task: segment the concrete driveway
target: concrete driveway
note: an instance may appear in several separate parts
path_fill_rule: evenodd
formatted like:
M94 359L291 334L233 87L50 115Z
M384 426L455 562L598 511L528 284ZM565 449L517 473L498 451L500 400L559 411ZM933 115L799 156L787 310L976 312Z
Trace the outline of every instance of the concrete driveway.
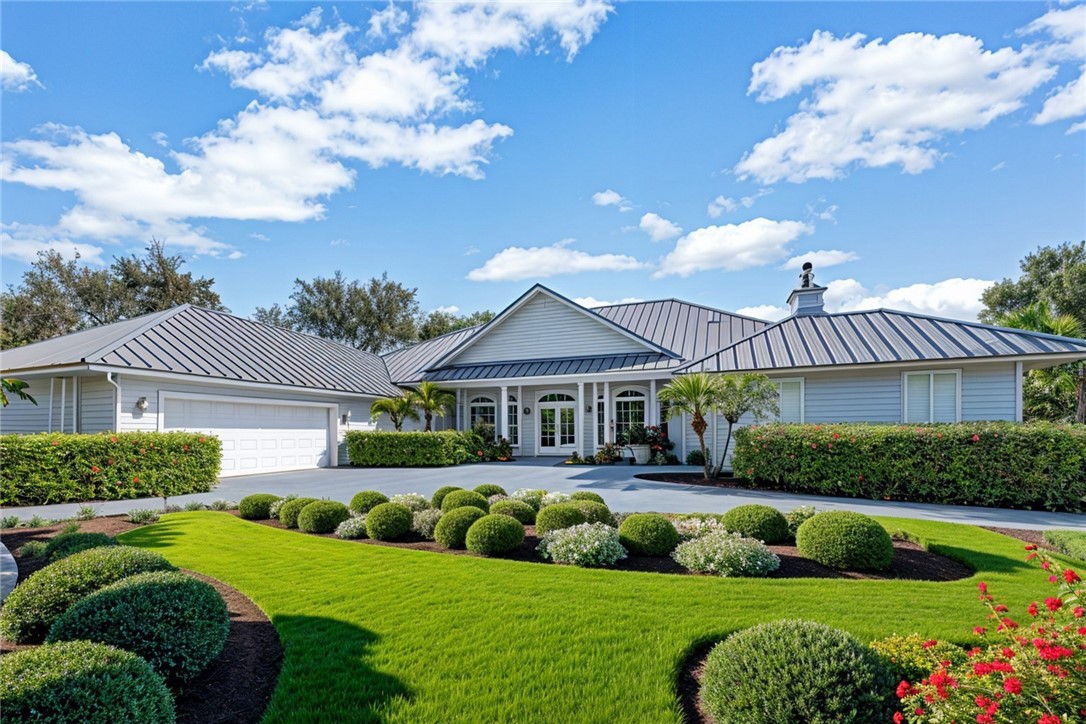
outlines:
M606 466L568 466L556 460L528 459L510 463L493 463L442 468L382 469L348 467L225 478L212 492L171 498L170 503L182 505L190 501L210 502L222 498L235 501L251 493L300 494L348 502L355 493L368 488L389 494L417 492L428 497L439 487L449 485L471 488L483 483L498 483L510 492L523 486L565 492L588 490L600 494L614 511L702 512L721 513L744 503L765 503L786 512L801 505L814 505L820 510L851 510L868 514L992 526L1035 529L1056 528L1086 528L1086 516L1076 514L876 501L660 483L636 479L635 474L651 472L691 472L688 466L667 467L618 465ZM72 517L80 505L74 504L3 509L3 515L17 515L24 519L37 515L53 519ZM96 503L101 515L125 513L135 508L161 508L161 498Z

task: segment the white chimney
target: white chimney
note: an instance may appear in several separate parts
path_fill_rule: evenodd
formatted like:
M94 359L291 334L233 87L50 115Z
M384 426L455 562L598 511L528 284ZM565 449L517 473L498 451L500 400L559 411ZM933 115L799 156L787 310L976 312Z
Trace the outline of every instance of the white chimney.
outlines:
M815 315L824 313L824 302L823 295L827 288L814 284L813 266L809 261L803 265L799 286L792 291L788 299L791 312L791 316Z

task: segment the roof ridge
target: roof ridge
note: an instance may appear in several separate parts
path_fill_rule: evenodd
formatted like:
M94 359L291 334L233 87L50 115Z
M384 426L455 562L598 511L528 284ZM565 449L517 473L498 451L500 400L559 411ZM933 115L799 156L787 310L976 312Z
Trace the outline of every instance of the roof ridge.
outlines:
M382 358L396 354L400 352L408 350L423 344L429 343L455 334L459 334L471 330L477 330L486 324L484 323L450 331L424 340L418 340L399 348L382 353L378 356Z
M121 335L82 358L81 362L87 362L88 359L95 360L138 337L159 324L193 307L193 305L186 303L169 309L151 313L142 316L151 317L147 321L128 333Z
M883 308L873 310L857 311L834 314L853 314L879 312L905 316L917 317L934 321L965 325L969 327L1028 335L1056 341L1070 342L1082 346L1086 346L1086 339L1077 338L1058 335L1020 328L995 325L977 321L961 320L922 313Z
M622 306L634 306L659 303L664 302L672 302L730 316L768 324L774 324L771 320L751 316L703 304L677 298L678 297L668 297L634 302L617 303L590 308L585 307L591 311Z

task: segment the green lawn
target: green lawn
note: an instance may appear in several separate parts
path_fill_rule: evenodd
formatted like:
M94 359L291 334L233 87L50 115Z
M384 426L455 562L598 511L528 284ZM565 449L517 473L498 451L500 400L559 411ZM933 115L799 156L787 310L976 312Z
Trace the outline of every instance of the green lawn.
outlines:
M674 681L677 669L690 647L758 622L787 617L809 618L848 630L863 639L916 632L966 643L973 626L984 622L975 584L984 579L997 599L1019 608L1040 594L1046 585L1036 566L1024 563L1022 543L975 527L884 518L887 528L903 530L980 571L976 577L953 583L724 579L579 569L418 552L308 536L243 521L225 513L200 512L166 516L162 522L127 533L123 542L160 551L177 565L219 578L249 595L272 619L285 646L285 663L266 721L513 722L681 722Z

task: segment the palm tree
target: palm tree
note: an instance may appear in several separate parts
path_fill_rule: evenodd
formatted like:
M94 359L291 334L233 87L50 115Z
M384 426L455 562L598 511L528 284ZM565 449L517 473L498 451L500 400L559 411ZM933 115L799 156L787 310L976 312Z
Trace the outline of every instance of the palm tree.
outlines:
M24 390L29 386L26 382L18 379L10 378L3 378L0 382L0 402L4 408L9 405L8 393L22 400L28 401L37 406L36 400Z
M678 376L658 391L658 400L667 403L667 415L669 419L681 413L689 414L691 418L691 427L698 438L704 464L704 477L710 478L712 460L709 457L704 437L708 424L704 416L714 410L719 396L720 382L718 377L712 377L704 372Z
M448 409L455 405L456 400L453 394L438 387L436 383L429 381L423 381L413 390L409 394L413 404L422 410L425 418L424 432L430 432L432 428L432 422L433 416L443 417Z
M419 421L419 416L414 401L410 393L406 393L398 397L379 398L371 404L371 420L376 421L381 414L387 414L397 432L401 432L403 423L407 420Z
M1076 419L1081 423L1078 407L1086 417L1086 409L1078 402L1081 395L1076 362L1047 369L1030 370L1023 382L1023 408L1027 418L1054 420ZM1047 303L1042 301L999 316L996 322L1001 326L1028 330L1065 337L1080 338L1086 336L1086 332L1079 320L1072 316L1055 314Z
M763 374L754 373L723 376L720 382L714 409L724 417L728 424L727 435L721 458L712 472L712 478L718 477L723 467L730 445L734 426L744 414L751 413L758 422L765 417L779 414L779 393L776 385Z

